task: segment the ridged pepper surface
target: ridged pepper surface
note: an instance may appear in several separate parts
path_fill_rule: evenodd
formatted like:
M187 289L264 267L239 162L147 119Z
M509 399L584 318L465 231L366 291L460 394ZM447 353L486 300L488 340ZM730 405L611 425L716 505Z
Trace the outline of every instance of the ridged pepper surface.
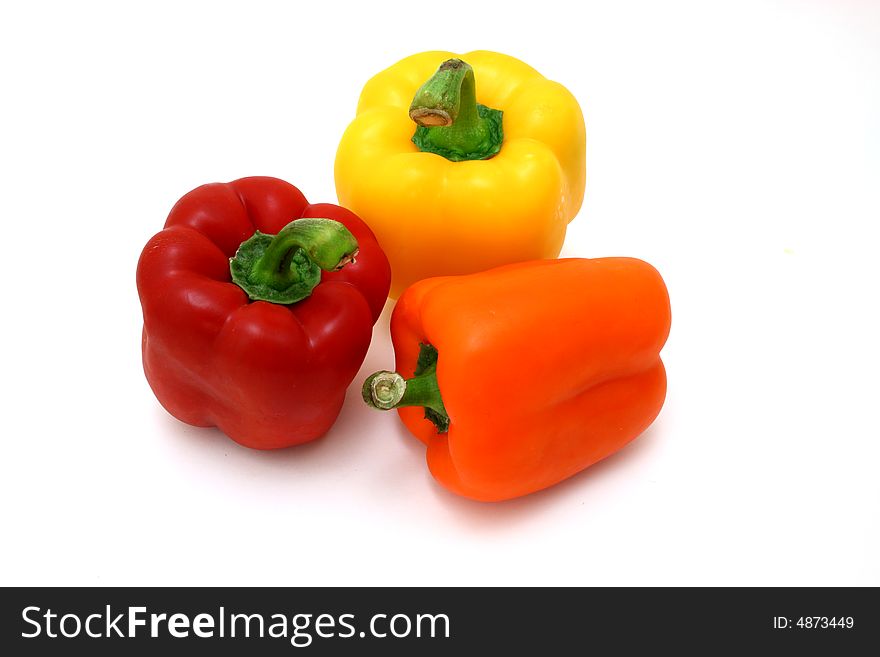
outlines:
M508 263L558 256L569 223L578 212L584 196L586 139L583 115L577 101L567 89L511 56L478 50L459 56L446 52L425 52L406 58L369 80L361 93L356 117L342 136L335 163L336 190L340 203L356 212L370 225L391 262L393 274L391 295L396 298L410 284L425 277L473 273Z
M646 429L658 415L666 395L666 375L659 353L667 338L671 320L669 298L662 278L650 264L631 258L544 260L512 265L469 276L428 278L410 287L400 298L392 315L391 326L397 372L380 371L367 379L363 389L365 401L376 409L396 408L409 431L427 445L427 462L433 476L450 491L478 500L497 501L528 494L562 481L622 448Z
M177 419L196 426L216 426L244 446L262 449L280 448L308 441L326 433L338 415L347 388L360 367L370 343L372 328L385 303L390 282L390 268L370 229L349 210L330 204L310 205L297 188L277 178L251 177L224 184L206 184L188 193L173 207L163 229L146 244L138 264L137 281L144 321L142 345L144 372L160 403Z

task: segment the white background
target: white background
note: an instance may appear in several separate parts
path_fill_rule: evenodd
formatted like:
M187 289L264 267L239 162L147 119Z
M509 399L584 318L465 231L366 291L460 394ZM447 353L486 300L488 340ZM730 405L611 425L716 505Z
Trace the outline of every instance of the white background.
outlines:
M0 184L2 188L2 440L0 584L278 584L645 584L880 585L880 337L877 227L880 207L880 2L623 2L595 4L543 1L450 3L450 13L414 2L306 3L29 3L0 9ZM258 174L285 177L315 201L335 201L332 171L335 149L367 78L408 54L433 48L463 52L480 48L508 52L569 87L583 105L588 129L588 184L585 205L569 230L564 256L635 255L653 263L666 278L673 304L673 330L664 354L669 376L668 402L652 429L622 452L548 492L491 506L457 498L436 485L425 468L423 447L403 430L395 415L369 411L356 390L367 373L393 364L388 331L389 303L338 422L324 440L274 454L245 450L215 431L184 426L161 410L145 381L140 364L141 316L133 277L139 252L178 197L199 184Z

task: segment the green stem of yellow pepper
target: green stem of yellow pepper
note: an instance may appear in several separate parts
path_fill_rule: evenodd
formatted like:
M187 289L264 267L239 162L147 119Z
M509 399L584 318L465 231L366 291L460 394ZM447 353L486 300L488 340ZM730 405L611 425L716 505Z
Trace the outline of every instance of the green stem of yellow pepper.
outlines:
M409 110L410 118L419 125L412 140L421 151L434 153L453 161L489 159L500 151L503 139L502 112L476 103L475 80L472 67L460 59L450 59L441 64L437 71L416 93Z

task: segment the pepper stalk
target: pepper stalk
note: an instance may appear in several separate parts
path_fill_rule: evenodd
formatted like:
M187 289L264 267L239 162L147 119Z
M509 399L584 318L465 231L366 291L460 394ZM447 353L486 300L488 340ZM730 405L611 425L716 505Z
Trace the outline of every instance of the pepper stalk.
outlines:
M358 251L358 241L341 222L325 218L303 218L290 222L275 236L256 231L252 237L242 243L230 263L231 279L247 293L252 300L263 300L281 304L291 304L308 297L320 281L322 271L335 271L354 261Z
M397 373L383 370L370 375L365 381L362 388L363 400L372 408L385 411L397 408L412 406L424 407L426 419L430 420L441 434L449 431L450 419L444 405L437 378L437 366L438 352L432 345L422 344L413 378L406 379Z
M477 103L475 77L472 67L462 60L453 58L442 63L436 72L416 93L409 110L409 116L419 126L411 139L421 151L433 153L454 161L490 159L500 151L503 139L502 118L503 112Z

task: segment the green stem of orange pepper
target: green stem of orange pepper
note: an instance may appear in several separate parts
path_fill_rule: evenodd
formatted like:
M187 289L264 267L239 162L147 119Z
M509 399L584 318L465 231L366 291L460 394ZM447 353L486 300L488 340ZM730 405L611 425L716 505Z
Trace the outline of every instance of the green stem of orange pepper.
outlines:
M364 401L370 406L378 410L387 410L409 406L419 406L425 408L425 417L434 423L439 433L444 433L448 431L450 420L445 408L437 379L437 349L430 345L422 344L414 377L406 379L396 372L384 371L376 372L365 380L362 390Z

